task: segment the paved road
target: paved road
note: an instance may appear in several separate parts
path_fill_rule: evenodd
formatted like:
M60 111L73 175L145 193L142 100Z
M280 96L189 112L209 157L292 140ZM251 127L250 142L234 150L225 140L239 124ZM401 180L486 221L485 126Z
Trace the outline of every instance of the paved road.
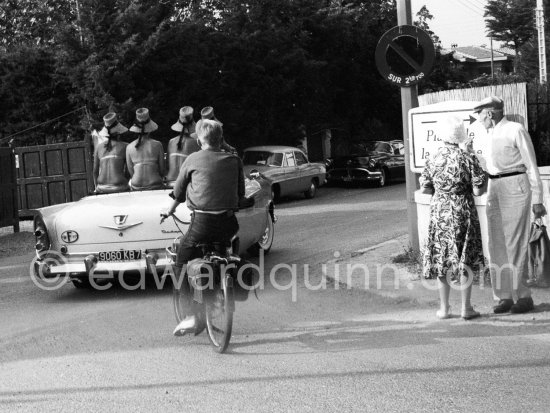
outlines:
M343 256L406 232L405 185L382 188L321 188L316 200L288 199L277 206L276 242L265 263L268 272L281 262L299 266L297 291L275 289L289 284L291 273L276 272L272 283L259 293L259 300L253 298L237 307L232 343L228 355L213 354L206 336L177 338L170 335L174 324L169 289L80 291L69 285L49 293L36 288L25 275L26 268L13 260L0 271L0 411L227 411L431 411L503 411L507 402L512 410L548 411L549 335L546 322L519 322L513 318L470 324L456 320L446 322L434 321L433 309L410 302L380 297L369 292L342 289L331 283L322 284L320 266L337 252Z

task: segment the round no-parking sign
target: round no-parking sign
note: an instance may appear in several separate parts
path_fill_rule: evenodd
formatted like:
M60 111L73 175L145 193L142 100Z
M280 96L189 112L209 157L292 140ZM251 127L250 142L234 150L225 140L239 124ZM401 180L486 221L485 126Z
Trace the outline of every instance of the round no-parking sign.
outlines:
M435 48L432 40L428 33L418 27L409 25L403 25L394 27L385 33L381 38L378 43L375 54L376 64L379 71L387 82L403 87L411 86L416 84L430 73L435 59Z

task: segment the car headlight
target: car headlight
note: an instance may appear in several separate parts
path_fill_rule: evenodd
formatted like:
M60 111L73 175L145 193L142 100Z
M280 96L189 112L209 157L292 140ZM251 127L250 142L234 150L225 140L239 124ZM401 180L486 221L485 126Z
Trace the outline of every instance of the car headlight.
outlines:
M369 162L369 167L373 168L375 167L377 163L376 160L372 159L370 159Z

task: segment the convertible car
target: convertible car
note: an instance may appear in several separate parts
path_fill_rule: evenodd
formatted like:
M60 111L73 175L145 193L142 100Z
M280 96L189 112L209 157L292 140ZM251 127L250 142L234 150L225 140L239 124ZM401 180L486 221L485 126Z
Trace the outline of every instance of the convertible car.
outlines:
M117 273L135 270L143 272L163 274L164 267L172 264L172 248L176 238L185 232L190 218L190 211L184 203L178 206L175 215L183 224L169 218L160 225L160 210L170 206L172 200L169 196L170 189L87 196L76 202L56 205L39 209L34 221L37 257L34 267L35 275L43 278L69 276L76 288L89 287L89 275L95 279L111 278ZM273 242L275 217L271 191L271 182L261 177L246 181L246 197L254 197L254 206L238 211L236 215L240 226L238 234L238 253L249 252L256 254L261 250L268 253Z
M309 162L306 155L298 148L287 146L264 145L264 146L249 147L244 150L243 161L245 174L252 176L251 174L259 173L272 181L272 195L274 199L291 194L298 193L302 193L309 199L314 197L318 187L324 184L326 179L326 170L324 164Z
M356 144L349 155L341 156L327 160L327 181L332 184L341 183L360 183L373 182L382 187L392 182L405 179L405 171L404 146L403 141L397 140L390 141L373 141L361 144Z

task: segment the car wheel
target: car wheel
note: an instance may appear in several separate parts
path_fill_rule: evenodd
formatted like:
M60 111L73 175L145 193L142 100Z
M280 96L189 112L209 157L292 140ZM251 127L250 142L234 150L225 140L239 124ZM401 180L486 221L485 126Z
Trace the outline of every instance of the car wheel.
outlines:
M379 187L383 187L387 185L388 185L389 181L388 175L387 174L386 169L382 168L379 172L381 173L378 184Z
M260 251L264 251L264 254L268 254L272 246L274 238L274 223L272 218L270 214L268 214L266 226L262 235L259 241L249 248L248 251L251 255L256 257L260 255Z
M312 180L310 186L308 190L304 192L306 199L313 199L317 191L317 184L315 180Z

